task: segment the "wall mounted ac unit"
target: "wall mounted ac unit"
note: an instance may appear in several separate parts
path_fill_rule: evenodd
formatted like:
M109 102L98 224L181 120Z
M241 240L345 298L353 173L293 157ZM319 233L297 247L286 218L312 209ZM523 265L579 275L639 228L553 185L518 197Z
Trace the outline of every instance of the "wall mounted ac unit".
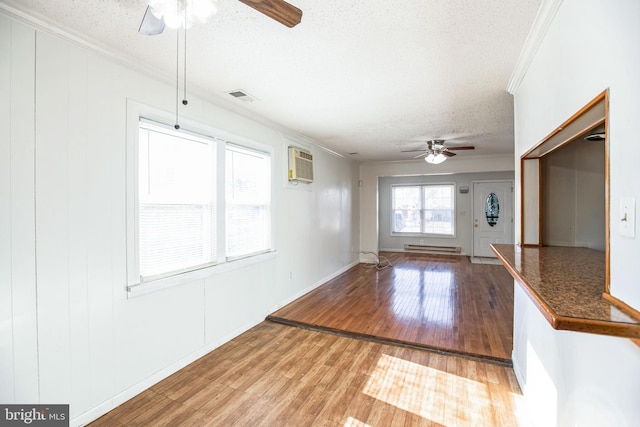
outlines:
M313 157L311 153L296 147L289 147L289 181L296 181L308 183L312 183L314 179L313 176Z

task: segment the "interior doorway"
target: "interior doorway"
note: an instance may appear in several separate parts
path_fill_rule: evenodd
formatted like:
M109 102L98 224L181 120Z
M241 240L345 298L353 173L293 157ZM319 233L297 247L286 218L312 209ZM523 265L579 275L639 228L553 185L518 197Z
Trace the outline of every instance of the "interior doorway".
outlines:
M513 181L483 181L473 183L473 257L496 257L490 247L492 243L509 244L514 242L513 203Z

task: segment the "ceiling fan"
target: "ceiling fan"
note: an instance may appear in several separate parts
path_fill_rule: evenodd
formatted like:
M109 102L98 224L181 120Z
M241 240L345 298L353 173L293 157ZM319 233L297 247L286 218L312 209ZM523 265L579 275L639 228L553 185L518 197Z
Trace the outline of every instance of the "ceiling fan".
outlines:
M449 157L455 156L454 150L472 150L476 148L472 146L445 147L445 140L439 139L435 139L426 141L427 145L427 149L411 150L405 150L401 152L422 152L412 158L419 158L424 157L428 163L437 164L441 163Z
M166 26L177 28L186 21L190 24L194 21L202 21L215 12L214 0L150 0L139 28L139 33L146 35L154 35L161 34ZM291 28L301 22L302 11L296 7L282 0L238 0L250 7L284 25Z

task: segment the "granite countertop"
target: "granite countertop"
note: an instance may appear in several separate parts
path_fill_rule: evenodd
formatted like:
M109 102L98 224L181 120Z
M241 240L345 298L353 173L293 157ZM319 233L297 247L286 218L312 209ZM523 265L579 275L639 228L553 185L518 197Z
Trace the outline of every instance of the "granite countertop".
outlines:
M632 338L640 338L640 320L634 318L619 309L602 296L605 291L606 271L605 253L587 248L545 246L541 247L522 247L518 245L495 244L491 247L505 267L520 284L554 329L587 332Z

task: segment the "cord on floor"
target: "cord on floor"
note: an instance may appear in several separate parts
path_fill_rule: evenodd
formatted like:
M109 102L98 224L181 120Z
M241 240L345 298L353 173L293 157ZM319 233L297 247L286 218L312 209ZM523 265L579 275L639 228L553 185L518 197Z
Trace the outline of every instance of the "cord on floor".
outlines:
M374 267L378 270L382 270L391 267L393 267L391 263L386 257L382 256L380 256L374 252L366 251L362 251L359 253L366 254L370 254L375 256L377 260L376 264L372 266Z

